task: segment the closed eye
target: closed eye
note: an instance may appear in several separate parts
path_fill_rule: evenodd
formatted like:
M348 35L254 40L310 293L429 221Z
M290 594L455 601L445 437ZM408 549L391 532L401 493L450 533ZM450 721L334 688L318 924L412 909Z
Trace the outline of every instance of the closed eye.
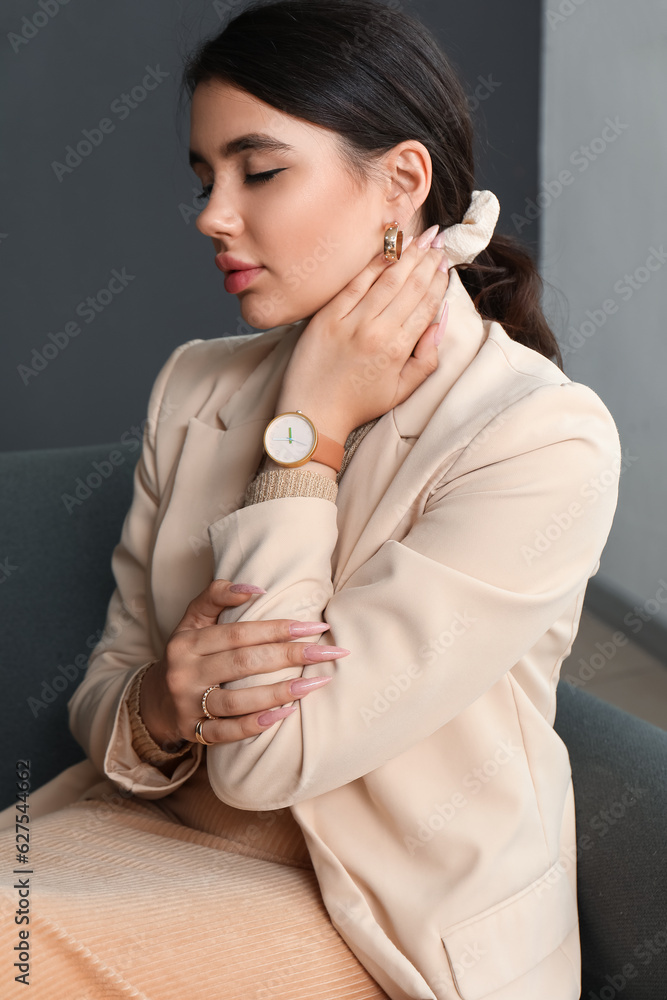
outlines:
M269 182L276 175L286 168L279 168L274 170L256 174L246 175L245 183L250 185L255 184L261 184ZM195 195L195 200L207 200L210 196L213 184L205 186L202 191Z

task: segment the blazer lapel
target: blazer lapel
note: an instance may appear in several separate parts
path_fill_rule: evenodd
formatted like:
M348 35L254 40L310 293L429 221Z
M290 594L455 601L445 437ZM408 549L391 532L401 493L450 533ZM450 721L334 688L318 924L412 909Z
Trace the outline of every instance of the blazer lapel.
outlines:
M246 355L242 360L243 370L238 387L224 404L217 408L217 415L223 428L230 430L249 421L272 418L286 367L299 336L307 324L307 319L296 323L276 328L261 337L262 343L257 345L263 356L257 364L257 353L254 357Z

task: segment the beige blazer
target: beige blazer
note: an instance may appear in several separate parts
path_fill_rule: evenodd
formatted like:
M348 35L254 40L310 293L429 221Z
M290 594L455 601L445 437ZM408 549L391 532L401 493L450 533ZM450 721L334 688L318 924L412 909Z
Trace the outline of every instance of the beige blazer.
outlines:
M242 507L244 490L262 460L262 432L274 412L283 372L306 320L238 338L193 339L173 350L153 384L132 503L111 563L117 583L103 636L70 703L72 730L90 759L46 785L42 809L69 801L101 776L148 799L165 796L194 772L204 747L182 761L170 779L134 755L123 696L139 666L159 656L190 600L215 576L258 584L268 592L221 614L219 621L289 617L326 620L331 628L317 641L351 649L349 657L273 673L271 679L332 673L332 684L295 704L298 711L256 737L205 751L212 789L225 803L249 811L289 807L304 833L330 920L354 953L393 1000L536 1000L578 1000L580 989L574 800L568 752L553 728L559 672L576 636L587 580L597 572L617 504L621 449L615 421L595 391L571 380L542 355L512 340L498 323L481 319L455 270L450 272L450 317L436 370L408 399L380 418L359 445L340 483L337 503L318 497L284 497ZM226 685L265 684L265 673Z

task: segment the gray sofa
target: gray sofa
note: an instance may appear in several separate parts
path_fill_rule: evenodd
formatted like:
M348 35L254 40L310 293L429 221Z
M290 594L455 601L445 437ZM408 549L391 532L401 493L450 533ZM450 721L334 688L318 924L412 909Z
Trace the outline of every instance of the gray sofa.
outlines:
M3 625L0 640L3 691L1 724L0 809L14 800L16 760L30 758L34 789L66 767L84 758L82 751L68 731L66 702L83 675L90 652L98 640L113 587L110 559L132 496L132 475L139 452L137 443L0 453L0 593ZM667 733L560 681L555 728L569 749L575 790L578 849L578 893L582 950L582 1000L665 1000L667 996Z

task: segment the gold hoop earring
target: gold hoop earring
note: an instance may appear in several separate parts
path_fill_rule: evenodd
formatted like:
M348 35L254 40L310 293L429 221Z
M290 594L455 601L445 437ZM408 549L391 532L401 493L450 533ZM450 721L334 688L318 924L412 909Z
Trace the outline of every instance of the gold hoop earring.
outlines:
M392 222L386 228L384 238L384 257L386 261L398 261L401 259L403 246L403 233L398 222Z

